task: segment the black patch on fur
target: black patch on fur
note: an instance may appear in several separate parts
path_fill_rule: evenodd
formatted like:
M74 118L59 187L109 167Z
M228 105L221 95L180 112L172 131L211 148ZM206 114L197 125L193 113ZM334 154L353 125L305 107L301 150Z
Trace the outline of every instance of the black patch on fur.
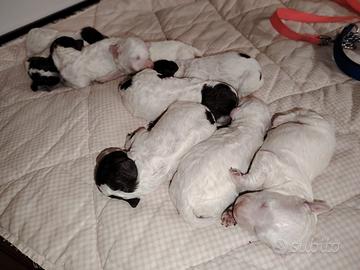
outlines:
M111 195L108 197L115 199L123 200L124 201L128 202L131 207L133 208L137 207L137 206L140 201L140 199L139 198L125 199L121 197L113 195Z
M48 91L48 92L54 89L55 86L60 83L61 80L60 77L52 76L47 77L39 75L40 74L33 74L30 78L34 81L31 83L31 88L34 92L39 91Z
M206 110L205 112L207 120L212 124L215 124L215 120L213 115L210 111Z
M239 56L246 58L250 58L250 56L244 53L239 53L238 52Z
M219 83L212 87L205 84L202 89L202 100L201 104L205 105L211 112L214 116L217 122L220 117L229 116L231 111L237 106L238 102L238 97L231 89L227 84Z
M73 38L66 36L62 36L54 40L50 47L50 54L51 56L56 47L60 46L66 48L72 48L81 51L84 45L84 41L82 40L76 40Z
M159 60L154 62L154 66L153 69L159 73L158 77L162 79L162 78L173 77L176 72L177 72L179 68L177 64L173 61L163 60Z
M29 63L29 69L36 69L46 71L54 72L58 72L58 70L53 61L51 57L46 58L44 57L31 57L27 60Z
M108 38L108 37L100 33L99 31L92 27L85 27L82 29L80 34L83 40L90 44L92 44L102 40Z
M262 73L260 72L259 71L260 75L259 80L263 79L262 78Z
M158 122L161 118L167 111L167 109L159 115L156 119L150 122L149 123L147 129L149 131L153 130L152 129Z
M124 82L120 84L120 88L121 90L125 90L132 85L132 78L130 78Z
M98 186L104 184L113 190L118 190L129 193L133 192L137 187L138 183L137 180L138 174L137 167L134 161L127 156L126 152L122 151L114 151L105 156L98 164L95 174L95 181Z
M44 57L32 57L27 60L29 64L28 67L29 70L27 72L32 81L31 85L31 89L34 91L43 90L47 91L51 91L56 85L60 83L61 79L60 74L53 61L51 57L46 58ZM42 75L41 72L50 72L55 73L49 76Z

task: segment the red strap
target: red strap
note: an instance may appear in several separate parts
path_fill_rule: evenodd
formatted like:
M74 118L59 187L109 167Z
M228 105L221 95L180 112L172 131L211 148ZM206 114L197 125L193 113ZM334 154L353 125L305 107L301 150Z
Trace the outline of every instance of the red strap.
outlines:
M281 21L283 20L288 20L300 22L312 23L317 22L321 23L328 22L349 22L355 19L360 19L360 17L356 16L321 16L310 13L303 12L288 8L278 8L271 17L270 21L272 25L279 33L288 38L294 40L306 41L313 44L320 44L321 40L319 35L303 34L298 33L292 30ZM344 6L352 8L360 13L360 3L355 0L333 0Z
M358 13L360 13L360 3L356 0L332 0L339 4L354 11Z

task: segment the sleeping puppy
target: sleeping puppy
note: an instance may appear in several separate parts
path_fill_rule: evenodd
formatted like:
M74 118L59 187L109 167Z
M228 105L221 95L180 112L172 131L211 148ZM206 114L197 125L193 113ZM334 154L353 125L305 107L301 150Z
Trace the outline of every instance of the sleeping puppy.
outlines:
M213 80L222 82L230 85L235 88L238 92L239 97L245 96L259 89L263 84L263 79L260 65L255 59L243 53L231 52L226 52L221 54L186 60L173 61L161 60L154 63L154 69L165 77L192 78L196 78L204 80Z
M126 108L132 115L151 121L161 114L172 103L178 100L198 102L208 107L215 117L216 121L220 124L228 121L231 110L237 106L238 98L235 90L231 87L225 84L214 81L205 81L194 78L169 78L161 79L162 75L151 69L145 69L126 81L120 85L120 92L123 103Z
M216 129L215 120L210 111L204 106L200 104L189 102L176 102L169 106L166 112L148 130L141 128L129 135L125 144L126 150L118 148L112 148L103 150L98 156L95 171L95 181L100 191L106 195L127 200L134 199L128 203L135 207L140 197L154 191L162 182L170 180L178 166L180 159L195 145L211 136Z
M249 97L241 100L241 104L231 112L232 123L229 127L217 130L209 139L198 144L191 149L184 157L181 161L177 170L171 182L169 190L171 200L177 209L180 215L191 225L198 227L206 226L220 220L221 215L228 205L232 203L236 198L238 194L235 186L228 171L230 167L237 167L246 172L255 153L259 148L263 142L265 134L270 125L271 119L271 115L267 105L257 98Z
M72 48L60 46L55 47L52 53L53 60L61 75L69 86L75 88L80 88L88 86L92 81L105 82L133 73L145 68L154 66L152 62L149 58L149 50L143 41L135 37L131 37L126 39L118 38L107 38L85 47L81 52Z
M187 59L192 59L199 56L202 56L202 53L197 49L191 46L179 41L173 40L165 40L163 41L158 41L146 42L147 47L149 48L150 55L151 61L156 61L162 59L170 60ZM92 44L106 38L108 38L94 28L92 27L86 27L81 30L81 35L82 39L90 44Z
M143 42L133 42L133 51L129 45L126 49L122 50L114 45L118 43L123 44L124 38L109 38L92 27L85 27L78 33L72 33L60 32L52 29L36 28L32 29L26 36L26 48L28 56L38 55L35 59L30 58L28 62L34 62L32 65L32 70L29 74L34 82L32 89L35 91L39 89L51 90L53 85L61 81L61 77L58 70L63 61L70 63L74 61L79 54L73 51L67 50L62 54L57 52L55 56L55 65L52 57L43 57L49 54L48 50L57 38L62 37L66 37L75 41L81 41L85 45L101 42L102 45L98 44L96 47L106 46L104 44L111 43L111 56L106 52L96 70L101 76L111 70L111 71L103 77L97 78L98 81L103 82L111 80L136 71L140 68L135 66L144 65L151 68L152 64L149 60L145 64L135 63L149 57L145 55L150 52L150 60L166 59L170 60L181 59L187 59L203 55L198 49L179 41L170 40L149 42L145 43L147 48L146 49ZM72 87L82 87L87 85L91 82L83 78L74 78L83 76L75 76L76 72L72 75L73 67L65 75L67 76L68 85ZM115 71L115 65L111 59L119 59L120 69ZM51 66L51 72L56 69L57 74L51 73L42 75L43 72L50 71L48 66ZM93 75L92 69L88 73ZM78 86L72 84L73 80ZM93 62L99 61L95 59ZM135 68L131 68L134 64ZM77 60L78 65L80 60ZM27 71L30 68L26 67Z
M321 173L328 165L335 150L335 133L333 125L322 116L312 111L303 109L297 109L286 114L278 115L273 122L273 129L269 131L263 145L257 153L251 166L249 173L243 175L241 169L231 169L230 173L239 191L264 189L264 191L247 194L237 199L232 210L225 211L222 222L226 225L237 222L254 230L259 238L272 248L281 248L282 253L296 244L306 244L310 239L314 231L317 220L317 215L330 208L322 201L314 201L311 184L312 180Z
M61 46L67 48L71 48L78 51L81 51L83 47L83 41L74 39L69 37L59 37L53 41L50 47L50 55L47 57L42 57L38 56L30 57L25 63L25 67L29 76L32 79L31 88L34 91L42 90L49 91L53 90L62 80L61 76L53 60L52 55L54 50L57 46Z

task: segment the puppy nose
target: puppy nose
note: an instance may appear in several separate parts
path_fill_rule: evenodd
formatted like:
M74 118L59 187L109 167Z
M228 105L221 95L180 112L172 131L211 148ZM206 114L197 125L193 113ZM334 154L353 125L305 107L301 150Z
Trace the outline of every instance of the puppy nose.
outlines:
M149 60L146 60L145 64L145 68L153 68L154 66L154 65L153 61Z

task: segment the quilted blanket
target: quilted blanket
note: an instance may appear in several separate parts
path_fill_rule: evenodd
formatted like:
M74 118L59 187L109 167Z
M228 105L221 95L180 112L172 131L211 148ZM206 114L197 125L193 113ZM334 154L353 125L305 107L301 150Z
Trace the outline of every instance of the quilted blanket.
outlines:
M285 6L323 15L350 15L350 11L332 1L310 0L257 0L105 0L82 12L46 27L62 31L77 31L89 24L109 36L136 35L148 41L174 39L193 45L207 55L233 50L249 54L257 59L262 66L265 85L254 94L269 104L273 113L296 107L310 108L320 113L329 113L335 117L337 143L336 152L327 170L313 182L315 198L328 201L333 210L320 216L316 234L310 246L298 248L297 252L284 255L275 254L252 234L237 227L225 228L220 225L201 229L192 229L182 220L169 200L167 182L155 192L143 198L138 207L133 210L127 203L106 197L97 190L93 178L96 155L104 148L123 145L126 134L146 123L130 116L123 106L117 89L118 80L75 90L63 87L51 92L31 92L29 79L24 68L25 52L24 37L0 47L0 234L45 269L84 269L88 270L115 269L359 269L360 257L360 83L349 78L338 70L332 58L332 48L316 46L283 38L272 27L268 19L277 7ZM335 35L345 24L311 24L287 23L292 29L302 32Z

